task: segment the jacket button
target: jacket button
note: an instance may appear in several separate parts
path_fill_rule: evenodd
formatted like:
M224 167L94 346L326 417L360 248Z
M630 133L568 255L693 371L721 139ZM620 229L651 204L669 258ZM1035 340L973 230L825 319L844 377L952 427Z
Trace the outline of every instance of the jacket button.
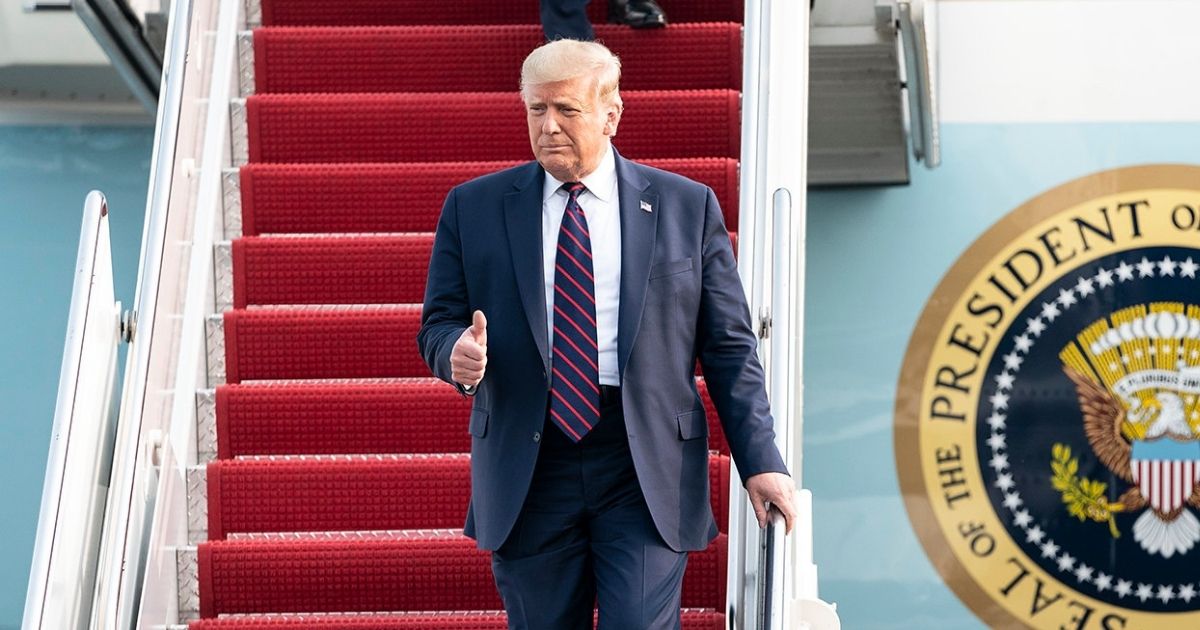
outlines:
M541 436L540 432L535 432L532 438L535 443L540 442Z

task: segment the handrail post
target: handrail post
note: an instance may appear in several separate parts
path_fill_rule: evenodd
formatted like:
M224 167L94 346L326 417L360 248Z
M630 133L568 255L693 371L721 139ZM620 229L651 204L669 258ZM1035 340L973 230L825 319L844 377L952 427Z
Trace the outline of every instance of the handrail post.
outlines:
M783 569L785 562L784 548L785 544L785 524L783 515L773 507L769 509L767 531L760 546L759 559L760 575L771 575ZM784 630L784 595L782 587L782 581L776 580L760 591L758 605L758 627L767 630Z
M93 190L86 198L57 397L39 519L22 626L23 630L81 630L86 627L91 613L93 588L96 580L98 550L111 464L116 418L114 406L118 350L121 339L120 320L121 306L115 299L107 205L103 194Z

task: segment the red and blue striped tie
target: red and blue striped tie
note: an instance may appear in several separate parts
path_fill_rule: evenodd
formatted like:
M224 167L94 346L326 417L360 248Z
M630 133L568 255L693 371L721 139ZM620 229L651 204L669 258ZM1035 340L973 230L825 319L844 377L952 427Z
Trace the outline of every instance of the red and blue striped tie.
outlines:
M586 219L577 198L587 188L580 182L567 182L563 187L569 195L561 225L555 262L553 318L554 325L552 351L553 355L550 413L553 420L569 438L578 443L599 420L599 381L595 291L591 245Z

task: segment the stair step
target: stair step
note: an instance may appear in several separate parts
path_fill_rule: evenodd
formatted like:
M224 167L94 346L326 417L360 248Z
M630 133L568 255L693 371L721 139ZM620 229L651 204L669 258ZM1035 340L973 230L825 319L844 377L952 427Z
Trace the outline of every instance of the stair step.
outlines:
M224 358L223 385L251 381L403 378L428 377L429 370L413 342L420 329L421 304L335 309L317 307L295 308L234 309L221 316L223 350L218 351ZM694 375L703 376L699 362Z
M253 33L256 93L413 92L462 92L513 91L518 85L521 59L545 40L540 25L504 25L355 27L277 27L256 29ZM727 22L682 24L668 29L635 30L618 24L597 26L595 35L622 59L621 86L623 90L655 89L659 90L741 88L741 24ZM651 45L659 51L656 55L635 54Z
M470 457L465 454L441 455L338 456L215 461L207 465L208 532L211 539L222 539L232 533L311 532L431 529L462 527L470 497ZM710 497L720 531L726 531L729 481L729 458L714 454L709 461Z
M363 614L255 615L230 616L218 619L206 619L195 621L188 626L189 630L408 630L504 630L508 629L506 614L500 611L474 611L470 612L434 612L381 614L367 613ZM683 630L725 630L725 615L714 610L688 609L681 612Z
M263 25L291 25L300 26L323 25L425 25L448 24L539 24L538 4L529 2L498 2L494 0L455 0L451 2L430 2L426 0L340 0L336 2L325 0L261 0L262 21ZM665 8L672 28L685 22L742 21L744 0L689 0L685 2L670 3ZM587 8L592 24L603 24L606 20L607 3L595 1Z
M245 237L232 241L234 308L244 308L248 305L353 304L401 304L422 302L425 293L426 275L433 244L433 233L382 236L282 237Z
M452 187L473 178L519 164L516 160L505 162L471 162L295 165L291 164L249 164L240 169L240 189L243 234L248 236L270 233L434 232L444 200ZM647 159L646 164L681 174L706 184L714 190L730 229L737 229L738 203L738 162L733 158Z
M375 383L226 385L216 389L217 457L224 459L242 456L324 454L428 453L457 453L470 451L470 436L465 428L471 402L447 384L435 378L416 378L392 383ZM725 455L729 451L704 379L697 384L708 418L710 448Z
M530 156L529 136L522 122L525 117L523 103L514 92L349 94L255 95L245 99L250 162L382 162L480 160L524 160ZM737 157L739 153L740 94L734 90L679 90L622 92L625 108L615 145L627 158Z
M470 451L470 436L464 427L472 403L447 384L435 378L418 378L396 383L364 384L228 385L216 389L217 456L222 459L251 455L390 453L452 453Z
M287 309L232 310L223 314L226 383L236 383L246 380L370 378L377 377L428 377L430 372L417 350L416 337L420 327L420 304L344 310Z
M207 465L208 531L210 539L219 540L232 533L313 532L427 529L449 529L462 527L470 497L469 455L397 456L358 456L312 459L221 460Z
M426 287L427 273L434 237L432 233L411 234L260 237L243 237L232 242L233 307L312 305L378 305L417 304L423 301Z
M366 537L355 541L346 537L264 541L219 541L199 544L197 550L201 618L233 613L282 613L459 610L500 610L501 604L491 573L490 553L477 549L475 542L456 532L407 532L391 537ZM683 582L682 605L689 608L723 609L725 604L727 541L723 533L704 551L690 554Z
M239 309L226 312L222 317L225 366L225 382L330 379L421 378L429 376L429 370L417 351L415 340L420 327L420 305L401 305L362 309ZM718 417L710 402L706 402L710 420ZM697 363L696 376L703 376Z

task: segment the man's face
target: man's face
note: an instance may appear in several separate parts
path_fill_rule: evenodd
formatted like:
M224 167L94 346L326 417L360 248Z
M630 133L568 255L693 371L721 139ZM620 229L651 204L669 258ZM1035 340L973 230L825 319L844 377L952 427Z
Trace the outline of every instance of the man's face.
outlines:
M599 99L595 76L581 76L576 78L526 87L525 100L531 144L534 156L547 172L560 181L578 181L595 170L616 131L621 109L614 103L606 104Z

